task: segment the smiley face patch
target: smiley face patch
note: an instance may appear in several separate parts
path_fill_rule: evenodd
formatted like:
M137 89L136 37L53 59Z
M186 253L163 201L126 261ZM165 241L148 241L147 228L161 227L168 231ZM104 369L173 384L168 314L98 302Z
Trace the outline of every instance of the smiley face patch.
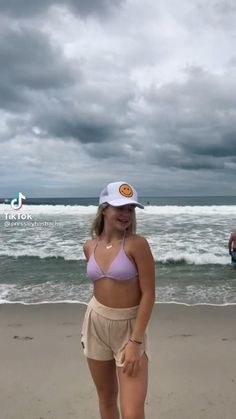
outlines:
M119 191L122 196L128 197L132 197L133 195L133 191L130 185L126 184L122 184L119 188Z

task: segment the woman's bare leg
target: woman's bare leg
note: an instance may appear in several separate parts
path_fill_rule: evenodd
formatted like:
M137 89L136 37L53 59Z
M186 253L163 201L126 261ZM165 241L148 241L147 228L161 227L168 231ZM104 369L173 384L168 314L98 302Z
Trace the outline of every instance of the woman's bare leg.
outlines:
M122 372L122 367L117 367L120 389L120 404L122 419L145 419L144 406L147 392L148 384L148 360L146 354L144 353L141 359L141 366L138 373L135 377L129 376L125 373Z
M87 360L92 377L96 387L99 400L99 407L100 411L101 419L119 419L120 417L117 403L118 395L118 383L117 378L116 367L114 359L107 361L99 361L87 358Z

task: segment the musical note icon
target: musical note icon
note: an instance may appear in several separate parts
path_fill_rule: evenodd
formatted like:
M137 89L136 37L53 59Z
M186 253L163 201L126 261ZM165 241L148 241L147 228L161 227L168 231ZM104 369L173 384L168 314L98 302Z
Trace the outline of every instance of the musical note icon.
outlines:
M18 210L22 207L23 203L23 200L27 198L20 192L18 194L18 199L16 198L12 199L11 202L11 207L16 210Z

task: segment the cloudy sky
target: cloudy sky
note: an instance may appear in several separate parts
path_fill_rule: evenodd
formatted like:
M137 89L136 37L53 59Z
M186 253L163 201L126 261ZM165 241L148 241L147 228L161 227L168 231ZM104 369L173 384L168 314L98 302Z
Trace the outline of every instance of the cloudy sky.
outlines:
M141 195L235 195L236 157L236 0L166 0L162 2L133 0L0 0L0 197L10 197L20 191L29 197L84 196L96 196L106 183L123 179L136 187Z

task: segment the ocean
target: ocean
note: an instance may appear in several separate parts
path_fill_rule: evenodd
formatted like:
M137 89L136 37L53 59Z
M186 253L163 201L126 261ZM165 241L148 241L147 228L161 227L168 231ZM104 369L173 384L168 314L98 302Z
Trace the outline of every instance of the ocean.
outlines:
M77 302L88 303L92 294L92 284L85 274L86 265L82 251L84 241L89 238L89 230L97 208L97 198L28 198L20 210L13 210L8 201L1 198L0 203L0 304L11 303L34 304L64 302L72 303ZM191 305L207 304L212 305L225 305L236 304L236 270L231 270L227 244L231 232L236 230L236 197L141 197L140 201L146 206L144 210L136 208L137 226L137 233L145 236L149 243L156 262L156 285L157 303L181 303Z

